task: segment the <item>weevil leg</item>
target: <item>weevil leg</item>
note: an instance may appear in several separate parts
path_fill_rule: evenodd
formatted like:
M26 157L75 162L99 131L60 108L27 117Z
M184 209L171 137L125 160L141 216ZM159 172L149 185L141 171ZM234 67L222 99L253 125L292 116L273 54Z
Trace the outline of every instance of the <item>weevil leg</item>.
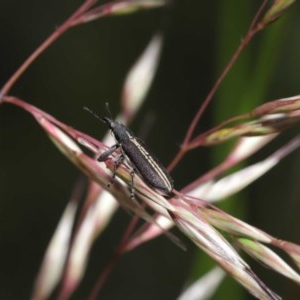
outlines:
M96 160L101 162L107 160L110 155L117 150L120 146L118 143L112 146L106 151L101 154ZM122 154L120 154L116 159L114 163L114 167L112 177L107 185L109 188L111 184L113 184L116 174L116 172L118 168L124 159L124 155Z
M134 179L135 171L133 167L132 167L130 171L131 178L130 191L130 197L133 201L135 197Z
M113 173L111 179L108 184L107 186L110 187L110 185L114 183L115 178L116 174L116 172L118 168L123 161L125 157L123 154L120 154L116 159L114 163Z
M120 147L120 145L118 144L116 144L112 146L107 150L100 155L97 159L97 160L101 162L106 160L114 151Z

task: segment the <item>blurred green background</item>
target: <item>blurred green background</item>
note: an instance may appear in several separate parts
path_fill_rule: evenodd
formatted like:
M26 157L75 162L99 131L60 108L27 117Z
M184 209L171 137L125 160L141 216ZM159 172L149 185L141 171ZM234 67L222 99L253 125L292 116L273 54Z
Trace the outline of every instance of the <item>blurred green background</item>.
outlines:
M83 110L83 106L88 106L100 115L105 115L104 104L107 100L114 115L120 111L120 96L125 75L156 31L162 30L166 36L159 69L146 101L131 127L136 133L143 129L143 120L149 116L155 119L146 138L147 143L166 166L176 153L192 118L220 72L242 39L260 3L252 0L210 1L185 0L172 2L171 7L146 11L130 15L102 19L73 29L65 34L56 42L31 66L14 87L11 93L35 105L67 124L100 139L107 129ZM61 155L30 116L18 108L4 104L0 109L0 299L28 299L45 250L71 194L72 188L81 173ZM300 46L299 30L300 24L300 6L297 2L283 18L258 35L243 54L224 82L199 125L197 131L208 129L214 124L237 114L249 111L260 103L299 94ZM188 247L188 252L183 252L163 236L124 256L102 290L99 299L175 299L191 277L201 274L211 265L211 261L177 232ZM230 213L237 216L277 237L300 244L300 150L285 159L273 170L222 206ZM0 84L2 85L32 51L83 2L62 0L42 1L0 0ZM93 286L98 275L114 250L131 217L121 210L115 217L105 233L94 246L83 282L72 299L85 299ZM188 154L172 174L178 190L220 162L232 143L214 148L197 149ZM262 280L286 299L299 299L300 288L288 280L262 267L246 257ZM253 299L236 282L227 278L213 299ZM299 126L286 132L248 161L255 162L267 156L298 133Z

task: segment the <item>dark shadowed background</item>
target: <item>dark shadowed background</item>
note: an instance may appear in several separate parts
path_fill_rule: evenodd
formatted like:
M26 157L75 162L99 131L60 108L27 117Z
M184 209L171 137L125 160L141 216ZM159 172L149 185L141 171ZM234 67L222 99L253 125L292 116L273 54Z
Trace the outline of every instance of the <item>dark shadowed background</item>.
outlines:
M154 33L161 29L166 35L159 69L146 101L131 127L135 132L143 131L144 121L149 116L155 119L144 139L165 165L173 158L195 113L222 68L241 40L258 6L258 1L220 0L213 1L177 0L168 8L156 9L129 15L102 19L70 30L51 46L27 71L12 89L11 94L37 106L61 121L100 139L106 131L106 127L82 110L87 105L100 115L106 115L104 104L107 100L114 115L120 111L120 96L125 75L146 46ZM16 107L5 104L0 106L0 299L28 299L45 250L71 194L72 188L81 174L54 146L30 115ZM250 110L260 103L299 94L300 46L300 7L297 3L281 20L259 34L235 66L201 121L197 132L209 128L219 121ZM123 257L99 295L99 299L176 299L192 274L196 277L196 264L199 270L207 268L207 257L193 247L180 233L176 232L188 246L188 252L182 251L164 237L151 241ZM280 238L300 244L300 149L285 159L274 169L226 204L226 210L237 217L240 212L246 221ZM53 0L47 1L0 0L0 82L1 86L32 51L79 6L82 1ZM127 213L120 211L94 246L82 284L72 299L85 299L121 237L130 219ZM176 188L179 189L221 161L228 149L226 145L215 150L208 148L196 150L187 155L173 173ZM260 277L272 288L286 299L299 299L300 289L288 280L260 266L246 257ZM238 284L230 279L225 281L213 299L251 299ZM298 133L299 126L285 132L275 141L253 157L251 163L263 159Z

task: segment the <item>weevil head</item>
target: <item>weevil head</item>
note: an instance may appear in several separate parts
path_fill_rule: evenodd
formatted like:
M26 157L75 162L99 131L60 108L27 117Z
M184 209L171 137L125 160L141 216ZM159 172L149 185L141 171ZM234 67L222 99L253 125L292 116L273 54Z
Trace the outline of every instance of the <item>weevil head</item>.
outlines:
M112 130L114 126L114 124L115 122L111 119L107 117L103 117L102 119L101 117L101 121L106 124L107 124L110 129Z
M132 134L129 129L125 127L122 123L113 121L112 118L106 117L102 117L102 118L95 114L93 111L86 107L83 108L90 113L95 117L104 123L109 127L113 134L116 140L120 143L121 143L129 139L132 135ZM107 108L109 113L108 105L107 103Z
M122 123L116 122L111 119L107 117L103 117L102 120L104 123L108 125L108 126L111 130L116 140L120 143L124 142L124 141L128 140L131 135L129 129L125 127Z

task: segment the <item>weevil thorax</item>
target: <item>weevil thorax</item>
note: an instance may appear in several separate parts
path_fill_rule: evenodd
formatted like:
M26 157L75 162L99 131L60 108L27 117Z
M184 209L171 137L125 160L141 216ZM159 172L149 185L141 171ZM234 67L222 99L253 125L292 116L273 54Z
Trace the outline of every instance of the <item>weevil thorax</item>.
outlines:
M118 143L122 144L122 142L127 141L133 137L133 135L129 129L125 127L122 123L116 122L107 117L104 117L102 120L108 125L113 134L115 138Z

